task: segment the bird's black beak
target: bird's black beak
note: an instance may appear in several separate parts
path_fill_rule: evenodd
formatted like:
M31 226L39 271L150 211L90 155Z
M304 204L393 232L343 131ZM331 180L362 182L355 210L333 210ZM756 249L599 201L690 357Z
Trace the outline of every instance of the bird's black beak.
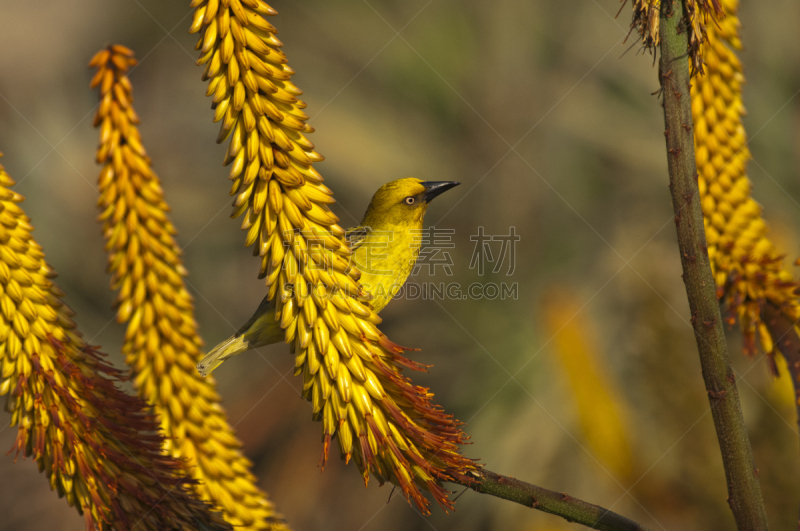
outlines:
M451 181L429 181L420 183L425 187L425 202L428 203L442 193L460 184L459 182Z

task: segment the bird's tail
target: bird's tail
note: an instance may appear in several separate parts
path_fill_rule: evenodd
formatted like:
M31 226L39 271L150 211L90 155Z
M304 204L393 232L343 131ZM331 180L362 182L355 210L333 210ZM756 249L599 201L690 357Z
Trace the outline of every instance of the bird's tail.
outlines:
M197 370L203 377L207 376L227 359L233 356L243 352L250 348L249 342L245 340L244 335L237 334L231 337L214 347L197 365Z

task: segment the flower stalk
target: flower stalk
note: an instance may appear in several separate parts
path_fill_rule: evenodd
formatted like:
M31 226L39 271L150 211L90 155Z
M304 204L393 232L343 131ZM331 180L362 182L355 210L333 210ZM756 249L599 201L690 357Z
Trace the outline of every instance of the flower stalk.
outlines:
M730 365L704 228L695 160L689 63L686 59L689 42L682 1L665 1L661 4L659 73L662 89L666 129L665 133L670 183L683 272L703 374L722 455L728 486L730 506L739 529L767 530L766 515L753 457L742 414L733 371Z
M695 78L692 87L692 109L695 125L696 157L699 175L698 181L708 242L708 249L717 287L717 296L725 305L728 324L739 323L743 336L744 353L753 356L759 345L769 359L772 372L777 375L776 353L783 355L794 386L797 420L800 425L800 313L797 279L785 267L784 258L769 237L761 206L751 196L751 183L746 172L747 163L751 157L742 120L745 110L742 100L743 67L735 52L742 47L739 34L738 0L723 0L724 15L708 33L708 43L704 49L706 74Z
M127 324L123 353L132 371L134 384L139 396L153 406L165 435L164 453L186 460L194 480L193 490L200 499L210 502L237 529L261 530L287 530L264 493L257 487L249 460L241 453L241 446L227 420L212 379L202 379L195 369L202 345L194 317L193 301L184 284L185 270L158 176L153 171L136 126L140 122L133 108L132 86L126 72L136 63L131 50L121 46L111 46L97 53L89 65L98 68L91 87L100 87L100 104L93 123L101 131L96 161L103 166L98 181L100 216L108 254L112 289L118 290L116 302L118 322Z
M32 457L47 476L53 489L84 516L87 530L232 529L210 507L192 497L185 463L160 452L164 439L158 432L158 423L144 402L123 392L118 385L125 375L106 363L101 352L85 343L72 321L73 313L61 300L64 294L53 282L55 273L46 262L41 248L32 236L32 226L20 206L24 198L9 188L15 183L0 165L0 395L6 395L6 409L11 415L11 424L19 430L11 452Z
M466 485L477 492L484 493L561 517L571 522L579 523L590 528L606 531L649 531L647 528L625 517L604 508L573 497L567 494L553 491L483 469L478 473L480 478L477 483Z

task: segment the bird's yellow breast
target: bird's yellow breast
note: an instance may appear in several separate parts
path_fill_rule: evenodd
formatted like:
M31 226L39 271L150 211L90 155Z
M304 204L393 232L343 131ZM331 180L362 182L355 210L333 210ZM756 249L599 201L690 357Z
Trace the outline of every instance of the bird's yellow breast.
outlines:
M383 230L370 230L364 241L355 251L354 258L356 266L361 272L360 283L372 296L371 304L376 312L380 312L398 292L411 272L419 254L422 239L421 235L422 223L414 223L402 228L396 226Z

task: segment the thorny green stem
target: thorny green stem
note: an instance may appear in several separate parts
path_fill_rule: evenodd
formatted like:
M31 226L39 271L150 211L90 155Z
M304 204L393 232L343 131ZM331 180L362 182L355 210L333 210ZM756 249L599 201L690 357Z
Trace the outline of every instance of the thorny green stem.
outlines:
M607 531L649 531L649 529L614 512L567 495L530 484L483 469L479 472L480 476L475 482L466 486L480 493L485 493L503 499L515 502L525 506L559 516L569 521L582 524L590 528Z
M683 16L683 6L680 0L663 0L661 7L660 36L661 44L660 73L665 116L667 153L670 183L684 279L705 383L724 465L729 495L728 501L739 530L764 530L768 528L757 472L740 405L734 374L729 361L718 301L708 255L698 188L693 139L687 33Z

